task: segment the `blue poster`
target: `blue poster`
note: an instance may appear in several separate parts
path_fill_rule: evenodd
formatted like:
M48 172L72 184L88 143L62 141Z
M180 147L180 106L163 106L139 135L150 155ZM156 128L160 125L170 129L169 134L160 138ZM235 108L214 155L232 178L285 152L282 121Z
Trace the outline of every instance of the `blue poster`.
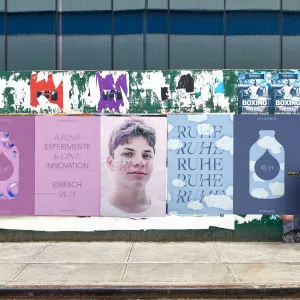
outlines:
M272 76L271 72L263 71L251 70L253 71L244 71L238 73L238 113L241 114L247 113L246 114L270 113L269 112L271 105L271 80Z
M235 115L234 121L234 213L239 214L300 214L300 203L299 199L300 191L300 180L298 176L289 176L289 172L298 174L300 167L299 149L300 147L300 115Z
M298 70L279 70L272 73L272 109L274 113L285 113L289 114L294 113L300 113L300 79Z
M183 114L178 115L168 115L168 213L186 215L213 214L233 214L233 208L233 114L197 114L193 115Z

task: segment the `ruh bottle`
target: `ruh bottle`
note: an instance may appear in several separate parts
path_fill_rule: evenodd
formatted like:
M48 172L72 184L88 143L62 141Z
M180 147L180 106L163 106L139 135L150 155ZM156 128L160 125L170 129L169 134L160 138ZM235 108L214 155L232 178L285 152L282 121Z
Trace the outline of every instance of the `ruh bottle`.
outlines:
M283 146L275 139L275 130L259 130L259 139L254 143L250 149L249 162L249 192L252 197L260 199L274 199L282 197L284 194L284 180L285 158L285 152Z
M7 132L0 132L0 200L11 200L17 198L19 194L19 152L17 147L11 142L10 138L10 134Z

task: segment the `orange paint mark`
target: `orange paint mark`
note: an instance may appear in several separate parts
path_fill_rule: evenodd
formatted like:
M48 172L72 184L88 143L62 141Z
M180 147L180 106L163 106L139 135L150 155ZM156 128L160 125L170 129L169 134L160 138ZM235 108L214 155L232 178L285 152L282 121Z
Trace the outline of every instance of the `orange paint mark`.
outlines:
M39 105L38 97L42 95L46 97L48 99L49 103L58 105L61 110L63 111L63 84L62 80L57 88L56 88L53 81L53 77L51 73L48 76L48 81L42 80L38 82L37 81L37 74L33 74L31 77L30 82L30 102L31 106L36 107Z

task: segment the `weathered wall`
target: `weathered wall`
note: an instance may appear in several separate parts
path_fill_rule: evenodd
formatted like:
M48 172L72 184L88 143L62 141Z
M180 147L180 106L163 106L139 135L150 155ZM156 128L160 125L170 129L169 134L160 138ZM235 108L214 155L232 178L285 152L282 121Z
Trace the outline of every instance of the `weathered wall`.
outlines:
M234 70L184 70L158 71L80 71L6 72L0 73L0 114L124 114L137 114L142 115L147 114L190 113L238 113L238 98L237 87L238 73ZM248 235L254 237L260 230L262 238L267 238L269 232L270 239L279 239L281 232L281 220L278 216L258 215L236 215L233 219L240 239ZM51 224L47 229L35 227L28 228L28 230L41 230L52 231ZM1 227L0 219L0 227L9 229L7 223ZM96 231L100 229L90 228L86 231ZM208 226L216 226L208 221ZM103 226L101 230L109 230ZM21 229L24 224L15 230ZM65 231L62 225L61 231Z
M177 70L172 71L105 71L101 72L91 71L15 72L0 72L1 83L0 88L0 113L68 113L129 113L138 114L149 113L196 112L235 112L237 101L233 96L236 83L236 76L234 71L210 70ZM57 91L58 100L48 102L42 97L38 100L41 95L36 94L41 90ZM103 93L113 89L117 90L114 101L107 105ZM224 97L223 72L226 86Z

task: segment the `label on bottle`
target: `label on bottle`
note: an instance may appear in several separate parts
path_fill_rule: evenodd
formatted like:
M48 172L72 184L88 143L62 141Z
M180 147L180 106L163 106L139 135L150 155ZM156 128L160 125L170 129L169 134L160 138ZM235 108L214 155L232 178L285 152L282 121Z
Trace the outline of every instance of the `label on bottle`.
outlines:
M9 179L13 174L14 170L14 167L12 163L6 156L2 151L0 154L0 181L5 181Z
M258 177L263 180L271 180L275 178L279 174L280 170L280 165L278 161L270 154L269 150L266 150L264 154L256 161L255 166L255 172Z

